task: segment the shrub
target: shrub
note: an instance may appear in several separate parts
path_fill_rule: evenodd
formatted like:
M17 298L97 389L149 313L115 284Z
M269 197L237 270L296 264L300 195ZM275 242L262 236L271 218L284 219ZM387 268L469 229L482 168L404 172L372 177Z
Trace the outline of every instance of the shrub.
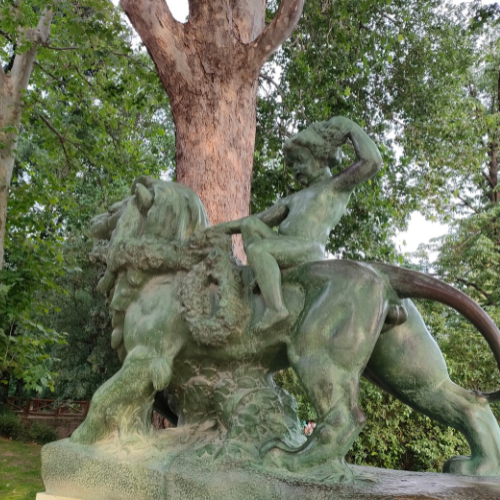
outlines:
M10 438L14 440L23 441L26 439L26 431L25 427L19 418L15 415L11 413L4 413L0 415L0 435L4 437Z
M58 435L54 429L43 423L34 422L30 427L28 432L28 436L30 440L35 442L35 443L43 445L59 439Z

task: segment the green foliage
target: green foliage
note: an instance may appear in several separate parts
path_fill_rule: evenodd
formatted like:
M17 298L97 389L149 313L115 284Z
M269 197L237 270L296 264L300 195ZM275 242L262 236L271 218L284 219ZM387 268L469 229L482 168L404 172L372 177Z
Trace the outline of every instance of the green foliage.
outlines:
M347 459L350 463L403 470L440 472L445 461L453 456L470 454L468 444L459 432L446 426L441 425L414 411L404 404L365 381L361 381L360 404L367 417L367 424L355 442L348 455Z
M0 436L13 439L13 440L22 441L26 440L27 436L26 429L24 425L18 417L17 415L8 412L6 413L0 414Z
M274 374L274 379L277 385L285 390L294 396L298 404L297 413L300 421L302 422L311 419L316 419L317 417L316 413L297 377L294 371L290 369L280 371Z
M65 290L64 294L54 292L49 298L52 304L59 312L46 318L47 323L56 329L67 332L65 345L55 345L49 352L53 361L52 369L57 372L54 390L55 396L62 399L69 398L76 400L90 399L96 389L116 372L120 367L117 355L111 348L110 337L112 330L111 320L103 295L96 291L96 287L102 272L101 266L89 263L88 255L92 246L91 241L74 237L65 242L63 252L69 271L58 280L60 287Z
M51 427L41 422L35 422L28 426L25 425L17 415L9 412L0 413L0 436L22 442L29 441L42 445L57 440L59 438L55 430Z
M276 166L281 164L280 147L287 135L317 120L324 120L336 114L345 115L362 125L377 140L384 158L384 168L372 181L361 186L353 196L347 212L336 229L329 246L332 253L351 258L394 261L398 258L390 240L396 228L404 228L409 213L423 205L424 200L438 188L425 184L427 177L415 167L423 151L427 151L426 162L430 161L432 151L427 143L415 140L415 133L440 117L443 109L451 107L457 94L463 92L464 78L474 61L474 38L464 30L468 20L462 9L436 0L415 1L399 0L358 2L350 0L324 1L312 0L305 3L303 17L296 31L276 55L273 62L280 67L280 84L275 75L276 71L269 65L262 80L263 92L259 103L256 166L254 178L254 198L259 197L262 185L274 185L278 194L285 194L288 176L277 177ZM425 135L425 141L443 144L439 152L450 152L442 130L438 136ZM436 177L433 184L443 185L443 180Z
M54 388L54 367L61 368L58 360L66 360L64 331L68 331L75 345L74 338L86 330L84 343L93 342L95 347L107 341L109 333L99 328L90 334L81 321L75 331L74 313L68 315L68 302L62 298L74 292L75 278L82 268L90 269L83 250L75 257L74 247L88 249L87 233L90 219L127 195L133 178L142 174L158 176L172 169L174 150L173 128L167 99L148 56L132 46L132 34L123 24L119 11L108 1L85 0L77 3L64 0L57 3L48 44L39 49L29 88L24 97L22 125L9 201L5 265L0 274L0 382L4 385L12 378L24 380L27 388L38 391L45 387ZM0 59L7 61L27 48L17 42L18 27L35 26L45 2L29 0L22 2L21 16L0 15ZM105 348L99 356L89 348L78 351L82 360L87 353L87 361L75 363L73 373L63 377L73 379L76 393L88 396L108 372L103 358L111 355ZM79 297L73 297L73 307L89 307L85 314L92 318L94 305L82 297L90 289L87 282ZM93 324L109 327L109 321L100 311ZM2 12L9 9L8 3L2 3ZM64 394L72 389L59 386ZM93 280L97 280L96 270L91 272ZM94 381L90 381L96 372L100 374Z
M28 432L28 436L29 440L38 444L43 445L59 439L59 437L54 429L45 424L41 422L35 422L30 425Z

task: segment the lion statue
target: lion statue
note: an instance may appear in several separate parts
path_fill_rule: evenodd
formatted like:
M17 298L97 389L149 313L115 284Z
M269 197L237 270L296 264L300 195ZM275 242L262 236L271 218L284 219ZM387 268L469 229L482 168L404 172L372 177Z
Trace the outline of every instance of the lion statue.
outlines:
M87 418L70 438L73 443L92 444L118 436L130 436L149 431L153 405L166 416L178 419L178 427L161 432L184 436L182 429L218 436L215 440L204 439L197 448L200 456L248 452L255 460L289 471L299 472L321 465L340 477L351 474L344 458L366 421L358 403L359 381L362 376L421 413L462 433L470 444L471 456L449 458L443 471L457 474L500 476L500 429L488 403L499 400L499 392L486 394L462 389L450 380L444 358L410 298L431 299L449 305L473 323L488 342L496 359L500 363L500 332L490 318L475 302L454 288L424 274L384 264L336 260L307 263L288 270L282 275L283 297L291 316L268 332L258 334L252 327L264 313L263 301L249 268L232 258L230 238L205 231L209 224L203 205L195 193L181 184L140 177L133 184L132 195L92 220L92 234L96 241L92 256L108 265L98 287L107 295L114 329L110 340L123 362L121 369L95 392ZM295 371L317 413L319 426L308 440L301 434L293 399L273 384L272 373L290 367ZM265 413L268 427L260 428Z

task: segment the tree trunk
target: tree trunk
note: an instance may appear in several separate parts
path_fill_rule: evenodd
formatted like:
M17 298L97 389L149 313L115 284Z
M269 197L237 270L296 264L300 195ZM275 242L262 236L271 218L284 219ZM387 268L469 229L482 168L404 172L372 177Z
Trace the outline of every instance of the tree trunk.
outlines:
M31 74L38 50L38 45L46 42L50 32L50 26L53 16L52 9L46 9L42 14L36 29L27 29L19 34L19 40L30 45L29 49L21 54L15 54L11 72L7 75L0 65L0 271L3 267L4 261L4 250L6 234L7 212L10 184L14 167L18 136L21 120L23 92L27 90ZM19 5L12 6L12 16L17 17Z
M491 191L490 199L492 203L498 203L500 197L500 193L496 190L498 183L498 143L494 142L490 144L490 149L489 154L490 158L489 171L489 177L491 185L492 190Z
M6 371L4 372L0 371L0 405L4 406L6 408L8 400L9 387L10 377L10 373Z
M14 166L14 154L16 149L18 136L16 131L13 130L9 132L9 127L13 127L17 130L19 126L21 113L20 104L16 98L9 76L3 75L0 78L0 186L0 269L3 269L4 253L4 248L6 232L7 209L10 183Z
M173 115L176 125L176 158L177 180L193 189L200 197L206 208L212 225L222 222L243 217L249 214L251 178L255 140L256 116L257 78L244 83L232 82L222 82L214 87L213 82L207 82L199 95L192 94L189 90L180 92L171 102ZM235 252L241 260L243 252L240 237L235 242Z
M490 136L492 139L488 146L489 146L488 154L490 157L487 179L491 188L490 199L491 202L497 204L500 200L500 192L496 190L498 183L498 156L499 152L498 131L497 127ZM496 111L494 105L493 110L500 115L500 71L498 71L496 94L493 98L493 102L494 104L496 99Z
M189 0L190 14L188 23L182 24L174 20L164 0L121 0L121 5L146 46L155 63L161 80L170 98L176 133L177 180L189 186L198 194L205 205L212 224L240 218L248 214L256 127L256 98L260 69L267 59L292 32L301 14L304 0L282 0L273 21L266 28L265 21L266 0ZM244 255L241 246L236 253L241 259Z

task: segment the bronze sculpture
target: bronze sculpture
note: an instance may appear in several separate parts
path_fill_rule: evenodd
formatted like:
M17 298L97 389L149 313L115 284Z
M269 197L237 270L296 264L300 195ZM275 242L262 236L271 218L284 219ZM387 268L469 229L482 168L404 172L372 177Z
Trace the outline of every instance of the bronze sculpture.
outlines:
M443 357L410 298L434 299L453 307L475 325L488 342L500 363L500 332L488 316L474 301L445 283L417 272L380 263L363 263L344 260L321 261L327 235L342 214L353 186L371 176L381 164L372 140L346 120L338 118L314 127L332 131L333 148L326 148L325 158L337 157L338 148L348 137L355 138L358 161L345 176L331 179L317 163L306 173L302 154L311 166L312 147L307 153L309 133L294 138L284 147L298 180L313 186L297 198L303 211L317 209L316 196L337 196L324 204L338 211L309 228L320 236L312 247L306 235L297 250L270 251L271 267L288 262L288 268L282 270L279 291L286 314L268 314L273 302L258 291L252 267L242 266L232 258L230 233L241 231L250 254L252 245L279 245L282 236L261 231L260 224L277 225L296 209L286 200L255 218L210 227L202 204L194 192L179 184L142 177L136 180L130 196L93 221L92 233L96 241L92 257L105 261L108 268L98 287L108 295L113 321L112 343L123 361L122 369L95 392L87 419L71 437L72 446L118 443L133 449L138 441L151 439L150 419L153 405L167 417L178 416L178 429L164 433L155 445L165 453L171 452L193 466L244 457L257 468L314 477L321 481L337 482L355 478L344 457L366 420L358 404L359 378L363 376L420 412L463 433L471 446L472 456L450 458L443 470L456 474L500 476L500 429L487 403L499 400L499 393L481 394L460 388L450 380ZM297 374L317 412L319 423L314 433L306 442L295 414L293 398L275 386L271 373L290 366ZM345 190L325 190L323 183L344 183ZM283 243L293 244L294 230L291 239L284 229ZM257 284L266 287L258 276Z

